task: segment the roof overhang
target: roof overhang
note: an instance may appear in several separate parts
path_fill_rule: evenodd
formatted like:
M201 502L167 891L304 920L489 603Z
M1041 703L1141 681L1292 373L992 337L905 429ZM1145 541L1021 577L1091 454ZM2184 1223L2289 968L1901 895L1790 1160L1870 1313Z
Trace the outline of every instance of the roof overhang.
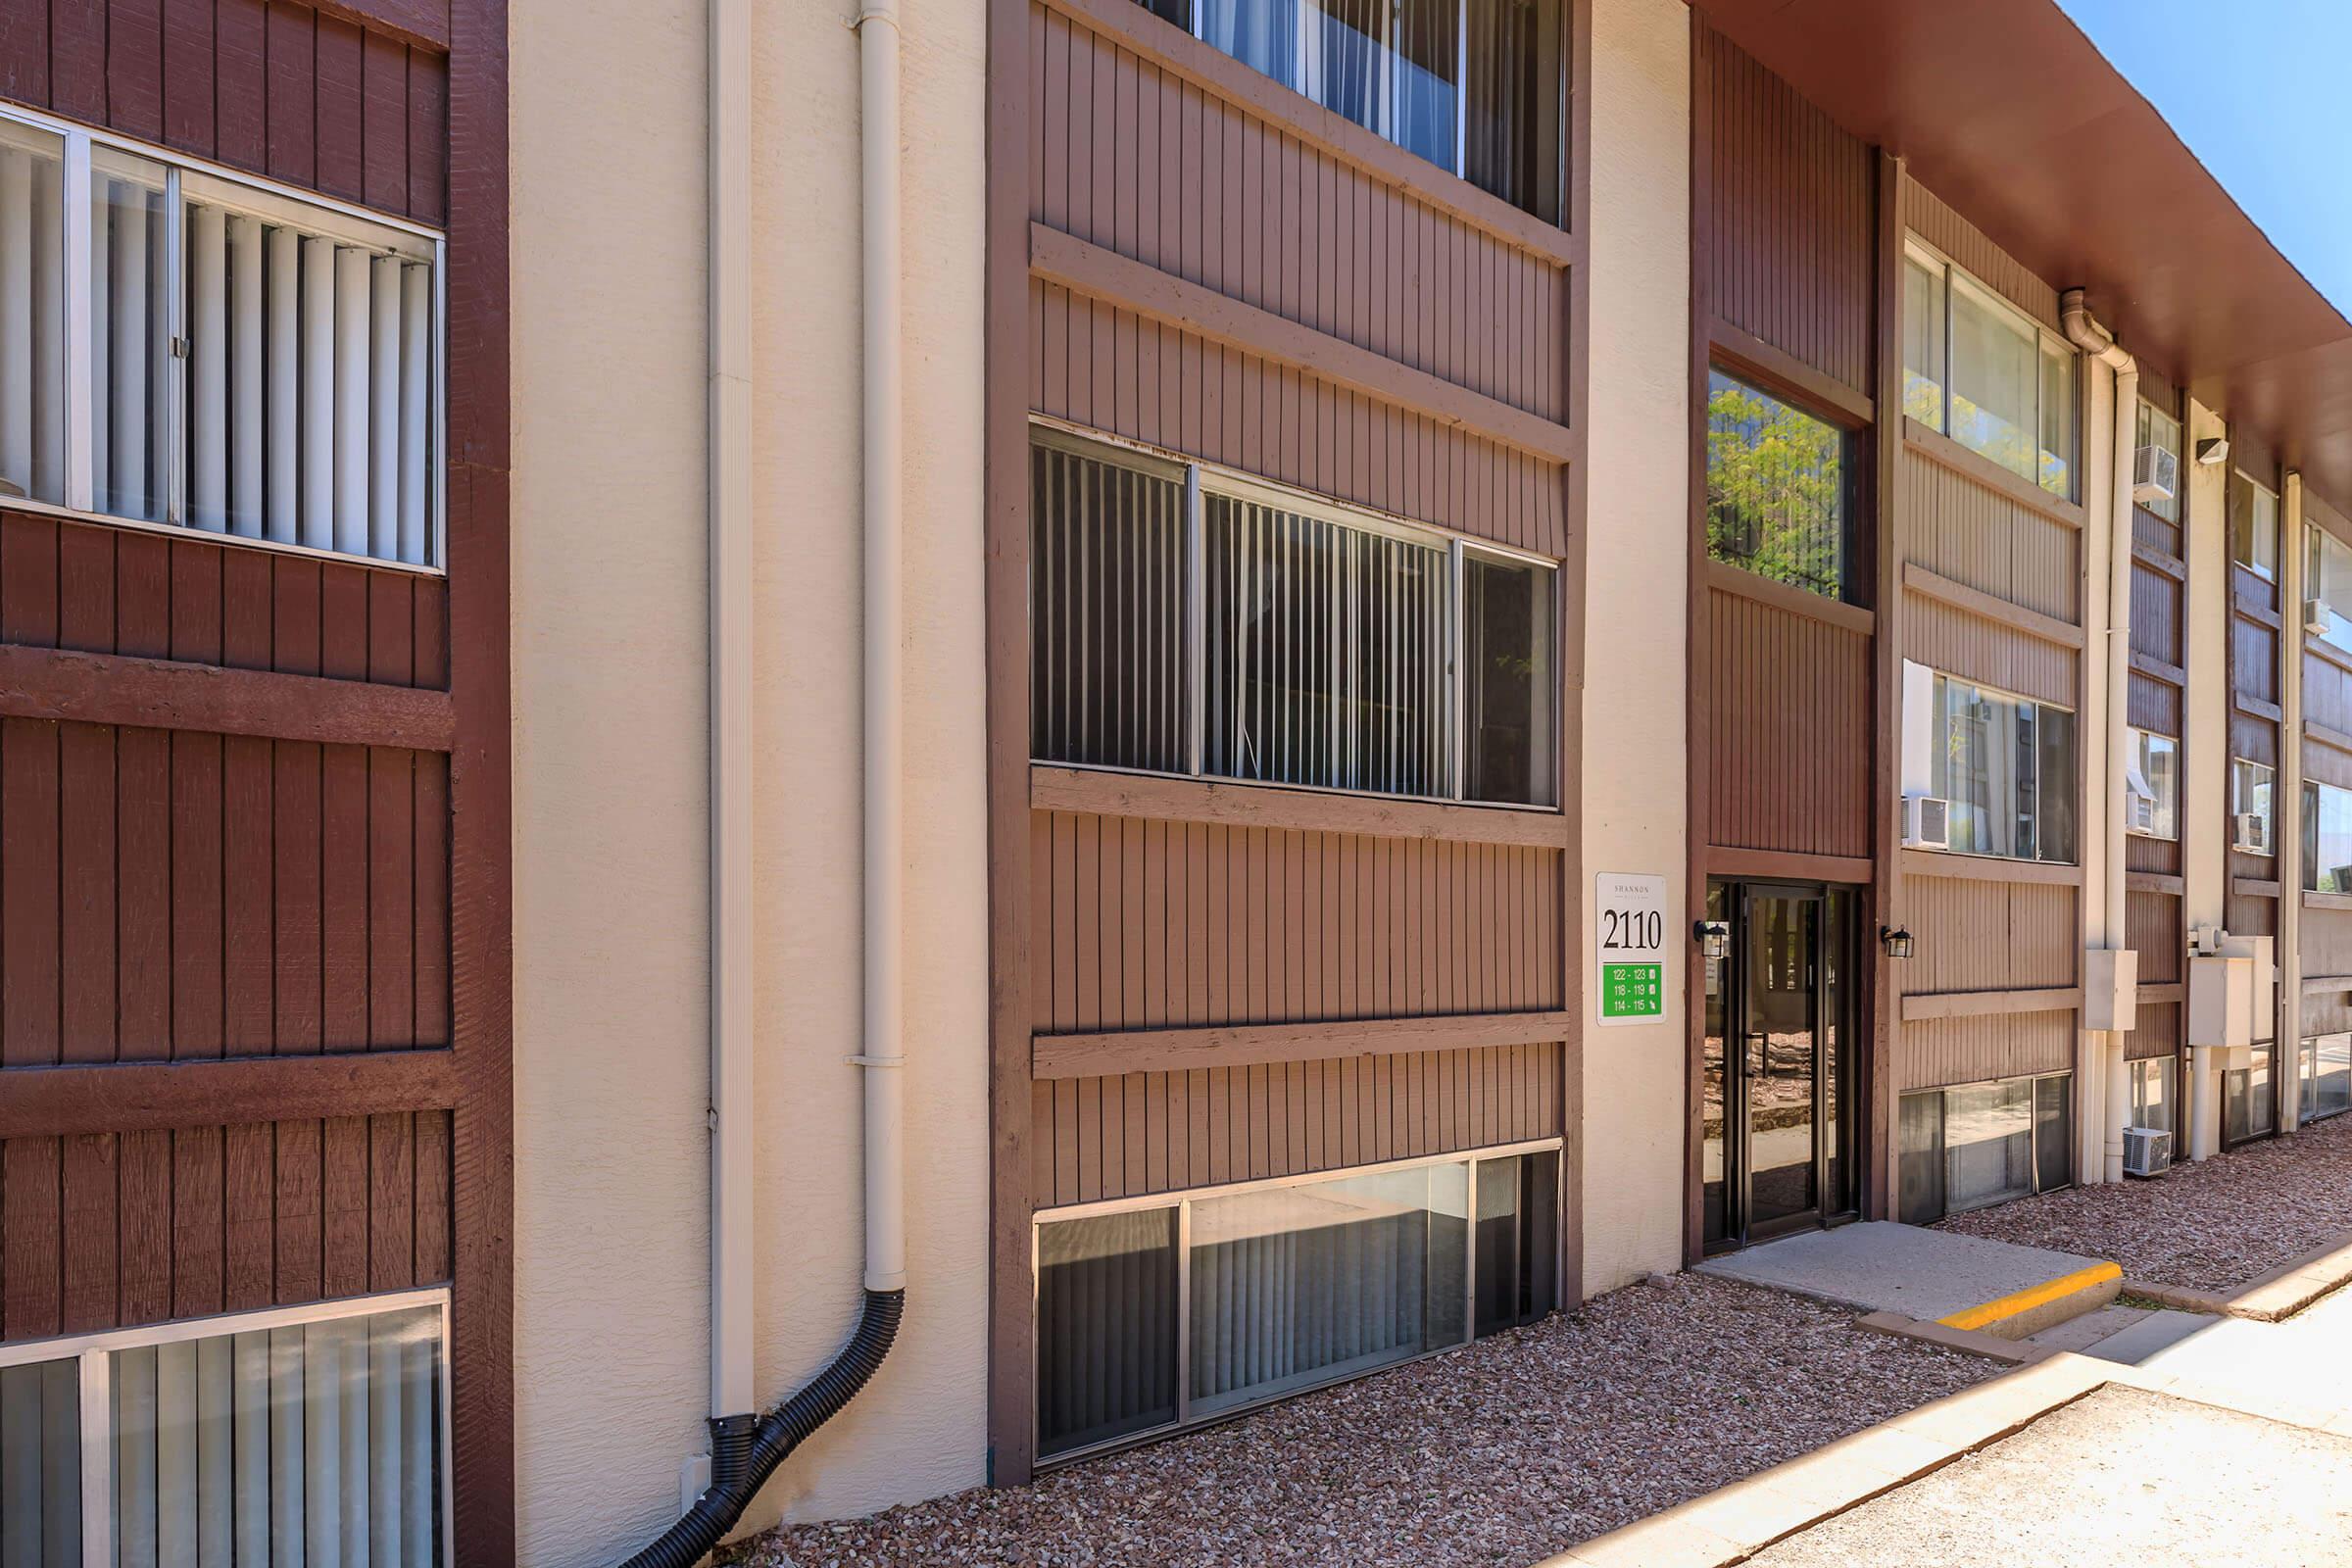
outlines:
M1853 133L1906 159L1911 173L2056 289L2083 286L2095 313L2132 351L2270 448L2339 508L2352 506L2352 325L2275 247L2151 106L2050 0L1706 0L1697 7L1716 27Z

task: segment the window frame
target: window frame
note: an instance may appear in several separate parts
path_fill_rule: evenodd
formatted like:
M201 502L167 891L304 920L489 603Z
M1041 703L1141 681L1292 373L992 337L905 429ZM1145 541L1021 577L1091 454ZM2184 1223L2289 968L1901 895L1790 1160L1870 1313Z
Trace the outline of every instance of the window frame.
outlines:
M2230 469L2225 498L2225 519L2230 535L2230 556L2233 569L2243 569L2266 582L2275 584L2279 581L2279 556L2285 548L2285 519L2280 492L2233 465ZM2255 539L2251 526L2252 497L2266 498L2270 505L2268 536L2273 560L2269 567L2239 555L2237 519L2234 514L2237 486L2244 485L2249 493L2248 538Z
M1056 418L1032 415L1028 442L1092 460L1155 470L1181 469L1186 530L1182 665L1186 673L1186 769L1181 772L1029 756L1031 765L1161 778L1183 778L1238 788L1290 790L1346 798L1439 804L1557 815L1563 813L1564 772L1558 755L1562 718L1562 561L1301 490L1225 466ZM1206 500L1215 495L1442 553L1445 557L1446 670L1444 680L1445 794L1420 795L1217 773L1206 769L1207 651ZM1552 804L1488 800L1469 795L1467 669L1464 661L1466 557L1475 556L1546 572L1549 604L1548 637L1554 673L1544 694L1554 751L1547 763ZM1029 635L1035 637L1036 605L1029 601Z
M2306 646L2316 645L2340 663L2352 658L2352 604L2340 609L2321 591L2326 574L2322 569L2327 552L2333 551L2352 561L2352 546L2306 513L2305 522L2303 598L2307 601L2318 601L2329 611L2329 630L2320 633L2304 632ZM2301 623L2304 613L2303 605L2285 607ZM2281 516L2278 526L2283 534L2284 520ZM2250 478L2247 483L2262 488Z
M447 576L448 425L447 239L445 231L204 158L10 103L0 103L0 120L63 138L63 225L65 499L61 504L12 496L0 502L6 509L378 568L422 576ZM321 235L406 255L432 268L428 396L429 561L413 563L193 526L187 520L187 358L167 351L172 374L161 399L169 428L164 516L150 520L103 511L96 506L92 356L91 203L94 149L101 148L155 164L165 175L167 320L160 329L168 344L187 337L186 202L191 184L198 199L244 215L282 221Z
M2082 351L1915 231L1906 230L1903 238L1904 258L1941 275L1942 316L1936 324L1943 366L1938 380L1938 413L1936 421L1923 426L2049 497L2071 505L2082 505L2083 455L2082 401L2084 382ZM2035 475L2022 475L1984 451L1951 434L1954 356L1953 302L1960 283L2033 338L2034 347L2034 405L2031 431L2037 459ZM2047 413L2043 406L2042 357L2054 350L2071 363L2075 408L2069 415L2074 450L2067 455L2067 488L2054 490L2039 475L2040 439Z
M2352 888L2320 888L2320 849L2324 808L2328 791L2352 803L2352 789L2306 776L2301 781L2303 793L2301 828L2309 840L2302 856L2302 893L2327 897L2343 897L2352 893Z
M82 1568L116 1568L116 1439L112 1358L116 1352L245 1333L436 1307L439 1317L437 1460L440 1471L441 1540L455 1543L453 1359L450 1287L442 1286L403 1292L343 1298L301 1305L222 1313L127 1328L0 1344L0 1368L74 1360L78 1402Z
M1949 1204L1947 1162L1949 1150L1947 1094L2022 1082L2027 1086L2029 1143L2028 1161L2033 1184L2025 1199L2079 1186L2082 1182L2071 1131L2066 1140L2068 1181L2057 1186L2043 1186L2041 1180L2041 1137L2037 1103L2038 1086L2047 1080L2066 1082L2069 1128L2081 1114L2074 1096L2074 1070L2068 1069L1931 1086L1899 1092L1893 1124L1898 1171L1901 1159L1914 1152L1900 1146L1902 1102L1934 1096L1936 1104L1935 1165L1938 1208L1935 1220L2022 1200L2006 1199L1956 1209Z
M1707 368L1710 381L1718 374L1838 433L1839 444L1838 550L1840 581L1838 594L1834 597L1758 573L1742 564L1715 555L1709 544L1706 560L1803 592L1828 603L1869 609L1873 602L1869 594L1873 542L1872 530L1863 526L1861 514L1869 501L1856 462L1867 425L1850 414L1765 373L1718 346L1710 355ZM1712 459L1703 465L1701 482L1710 493L1704 508L1703 525L1712 539ZM1702 407L1701 416L1711 432L1711 420Z
M2082 732L2080 710L2067 705L2045 701L1959 675L1936 665L1919 664L1931 673L1929 720L1931 759L1936 749L1934 738L1935 682L1960 682L1980 695L2064 713L2075 720L2072 794L2079 807L2075 813L2076 854L2070 858L2058 859L2041 855L2042 794L2043 782L2037 765L2035 778L2034 810L2036 854L2033 857L1995 854L1980 850L1947 849L1926 853L2005 863L2081 867L2082 861L2081 803L2083 783L2081 750ZM2039 717L2036 713L2036 760L2038 763ZM1947 803L1953 798L1941 796Z
M2323 1110L2316 1105L2319 1076L2317 1049L2322 1041L2352 1038L2346 1031L2329 1031L2319 1034L2303 1036L2298 1044L2297 1053L2296 1092L2299 1109L2298 1128L2352 1113L2352 1105L2339 1105L2332 1109ZM2302 1071L2307 1052L2314 1070L2311 1078L2306 1080ZM2308 1098L2314 1102L2305 1104L2307 1087L2311 1092Z
M2239 791L2243 770L2251 769L2266 776L2268 801L2259 813L2264 818L2265 848L2259 851L2242 848L2231 841L2231 853L2274 858L2278 852L2278 770L2276 766L2232 753L2230 757L2229 812L2232 818L2242 814L2256 814L2243 804Z
M1463 1349L1477 1343L1477 1202L1479 1167L1483 1161L1548 1155L1554 1160L1554 1224L1567 1200L1563 1136L1556 1136L1319 1171L1038 1208L1028 1226L1031 1301L1031 1426L1033 1438L1043 1438L1035 1392L1045 1349L1037 1328L1043 1284L1041 1234L1050 1224L1168 1207L1177 1210L1174 1325L1177 1348L1176 1419L1039 1458L1035 1468L1042 1471L1222 1421L1297 1396ZM1255 1398L1219 1406L1212 1414L1190 1415L1192 1204L1395 1172L1459 1164L1465 1167L1468 1209L1464 1250L1464 1339L1368 1368L1309 1381ZM1553 1311L1573 1305L1561 1296L1567 1250L1554 1250Z
M2142 793L2132 785L2134 775L2147 786L2146 795L2153 807L2169 807L2169 832L2153 826L2144 829L2134 826L2127 809L2125 827L2126 835L2157 842L2180 842L2180 738L2128 723L2124 731L2132 750L2126 763L2126 790L2131 796ZM2173 763L2170 775L2172 786L2169 804L2157 793L2150 769L2139 764L2143 754L2152 760L2159 741L2169 748Z

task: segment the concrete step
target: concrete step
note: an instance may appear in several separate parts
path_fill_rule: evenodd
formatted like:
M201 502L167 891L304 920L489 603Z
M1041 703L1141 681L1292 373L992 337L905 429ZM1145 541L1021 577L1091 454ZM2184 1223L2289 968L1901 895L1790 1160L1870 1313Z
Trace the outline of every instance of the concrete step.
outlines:
M1889 1312L2018 1341L2111 1304L2122 1288L2122 1270L2112 1261L1886 1222L1868 1222L1799 1235L1706 1261L1700 1271L1872 1311Z

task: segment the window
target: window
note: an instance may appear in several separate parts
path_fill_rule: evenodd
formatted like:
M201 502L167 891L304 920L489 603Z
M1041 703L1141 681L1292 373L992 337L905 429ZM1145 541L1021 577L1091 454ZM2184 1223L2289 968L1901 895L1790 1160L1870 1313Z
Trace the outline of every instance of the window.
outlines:
M1039 1452L1052 1458L1184 1425L1464 1343L1546 1315L1556 1305L1559 1153L1555 1143L1121 1203L1063 1218L1041 1214L1037 1228Z
M2074 498L2079 417L2076 351L1960 270L1916 243L1907 248L1904 311L1906 414L2056 496Z
M1032 442L1032 756L1043 760L1398 795L1549 807L1556 802L1556 588L1551 564L1323 504L1303 495L1044 430Z
M1845 598L1849 580L1845 446L1845 432L1718 369L1710 374L1708 417L1708 545L1711 558L1834 600Z
M2076 773L2075 715L2069 710L1979 687L1939 673L1934 676L1929 793L1949 803L1949 848L1956 853L2071 863L2076 856L2074 800Z
M2126 737L2126 830L2132 835L2165 840L2178 839L2178 742L2175 738L2129 727Z
M2181 428L2179 420L2143 398L2137 402L2135 446L2154 447L2173 454L2176 462L2176 492L2172 497L2136 503L2143 509L2169 522L2180 523L2181 508L2180 487L2185 476L2185 467L2179 463L2181 451Z
M2278 498L2273 491L2252 481L2244 473L2233 471L2230 479L2228 509L2233 561L2267 580L2277 580L2280 529Z
M2352 894L2352 791L2313 781L2305 781L2303 797L2302 844L2303 852L2303 886L2306 891L2334 894Z
M2275 853L2275 770L2270 766L2241 758L2230 759L2230 811L2232 815L2232 849L2266 857Z
M2320 640L2339 650L2352 654L2352 548L2316 525L2307 528L2308 547L2305 594L2324 608L2317 619L2321 629L2314 633Z
M2299 1050L2298 1078L2302 1120L2307 1122L2338 1114L2352 1107L2352 1034L2339 1033L2304 1039Z
M2132 1060L2128 1064L2131 1127L2167 1132L2175 1131L2175 1089L2177 1061L2172 1055Z
M2061 1074L1941 1089L1903 1095L1898 1107L1898 1216L1906 1223L1927 1223L1944 1214L1989 1205L2067 1185L2072 1180L2071 1122L2071 1075Z
M413 1297L343 1302L0 1348L0 1515L8 1520L9 1564L296 1561L362 1560L424 1568L447 1560L445 1300L435 1292Z
M1564 204L1565 7L1556 0L1139 0L1146 9L1313 101L1541 219L1560 222Z
M2253 1046L2253 1065L2247 1068L2228 1070L2223 1075L2223 1143L2228 1147L2273 1135L2277 1126L2273 1082L2274 1046L2266 1043Z
M98 132L44 127L0 116L0 494L140 522L167 524L416 565L439 564L439 239L421 230L135 151ZM87 246L87 273L70 277L64 258Z

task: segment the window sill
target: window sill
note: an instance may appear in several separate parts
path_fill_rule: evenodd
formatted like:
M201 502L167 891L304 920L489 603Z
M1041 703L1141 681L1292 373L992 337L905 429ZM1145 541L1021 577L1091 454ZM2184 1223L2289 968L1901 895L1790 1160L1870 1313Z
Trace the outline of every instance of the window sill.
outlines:
M1905 877L1938 878L2081 887L2082 874L2079 864L2017 859L1958 852L1906 849L1901 852L1900 870Z
M1569 842L1567 817L1553 808L1431 801L1271 783L1136 772L1033 761L1030 767L1030 807L1035 809L1308 831L1341 831L1382 836L1563 850Z
M415 564L316 548L189 525L124 517L12 496L0 496L0 513L27 514L115 530L159 536L163 538L352 565L361 568L430 578L447 578L444 566Z

